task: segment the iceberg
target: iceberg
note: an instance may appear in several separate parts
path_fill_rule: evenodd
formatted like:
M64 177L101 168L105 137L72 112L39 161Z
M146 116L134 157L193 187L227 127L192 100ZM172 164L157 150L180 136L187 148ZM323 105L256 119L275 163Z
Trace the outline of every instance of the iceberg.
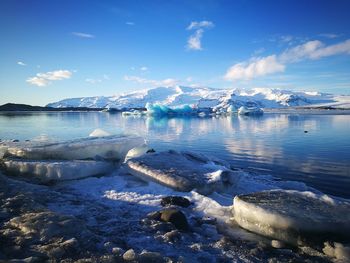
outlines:
M2 162L3 169L10 174L20 175L20 176L33 178L38 181L42 183L46 183L56 181L70 180L105 174L113 171L115 166L112 162L98 161L84 161L80 160L66 161L41 161L14 159L9 159Z
M189 105L184 105L178 106L171 108L167 106L156 103L155 104L149 103L146 104L147 114L152 115L162 116L167 115L191 115L197 112L196 110Z
M241 115L261 115L263 114L263 110L257 107L249 107L241 106L238 110L238 114Z
M235 185L239 181L239 176L231 170L227 164L216 159L212 159L204 155L190 152L178 152L171 150L157 153L149 153L136 158L129 159L125 164L126 170L131 174L146 181L152 181L182 192L188 192L194 189L199 193L206 195L216 191L222 190L226 187Z
M138 136L129 135L127 136L117 136L93 137L73 140L69 141L53 143L41 142L8 142L0 145L0 157L3 158L10 157L37 160L74 160L97 159L101 159L115 161L120 161L124 159L129 150L136 147L141 146L145 143L144 139Z
M234 199L233 212L235 221L243 228L256 233L275 239L281 240L294 245L302 245L306 244L308 240L329 240L329 238L345 238L349 239L350 233L350 204L333 199L326 195L317 194L307 191L283 190L272 190L236 196Z

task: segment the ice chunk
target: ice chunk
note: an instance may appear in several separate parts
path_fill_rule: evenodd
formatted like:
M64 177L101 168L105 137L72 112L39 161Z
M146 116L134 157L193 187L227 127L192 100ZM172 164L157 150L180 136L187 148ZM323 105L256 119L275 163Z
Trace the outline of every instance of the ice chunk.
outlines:
M99 161L83 161L79 160L69 161L49 161L17 160L12 159L3 161L3 167L6 172L26 177L27 176L34 178L39 181L45 183L53 181L57 181L77 179L96 175L105 174L113 171L114 167L113 163L109 162Z
M112 135L107 132L101 129L96 129L88 136L93 137L102 137L109 136Z
M178 152L171 150L166 152L152 153L146 154L140 157L131 159L126 162L126 168L131 174L145 180L151 180L179 191L187 192L195 189L200 193L205 194L209 194L214 191L222 190L226 186L232 185L239 180L234 172L222 165L218 164L218 160L215 164L210 158L203 155L187 152Z
M138 147L132 148L134 149L129 150L125 158L126 161L132 158L139 157L147 153L150 149L148 145L146 144L144 144Z
M147 114L152 115L162 116L167 115L190 115L196 113L196 110L189 105L184 105L178 106L171 108L167 106L155 103L155 104L148 103L146 104Z
M300 245L306 240L314 238L347 237L350 235L350 207L349 203L337 201L328 196L315 194L311 192L303 192L291 190L272 190L237 196L234 199L234 217L237 223L242 227L256 233L293 244Z
M96 159L119 160L123 160L130 149L143 145L145 143L143 138L137 136L133 136L116 136L94 137L73 140L69 141L53 143L37 142L9 143L2 145L2 149L0 152L4 152L3 157L15 157L38 160L45 159L61 160Z
M238 110L238 114L241 115L261 115L263 114L263 110L257 107L249 107L241 106Z

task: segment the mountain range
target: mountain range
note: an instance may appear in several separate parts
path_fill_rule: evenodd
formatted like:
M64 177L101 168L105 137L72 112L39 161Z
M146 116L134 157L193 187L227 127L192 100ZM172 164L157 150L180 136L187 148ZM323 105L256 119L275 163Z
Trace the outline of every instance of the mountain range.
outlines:
M255 88L250 90L244 89L217 89L205 87L193 87L176 86L172 87L161 87L153 88L112 96L100 96L92 97L70 98L61 100L57 102L49 103L47 107L59 108L76 107L128 109L133 108L144 108L147 103L155 103L172 107L184 105L189 105L201 108L226 108L232 105L236 107L245 106L254 106L262 108L310 107L348 108L350 108L350 95L335 95L326 93L314 92L298 92L286 90L265 88Z

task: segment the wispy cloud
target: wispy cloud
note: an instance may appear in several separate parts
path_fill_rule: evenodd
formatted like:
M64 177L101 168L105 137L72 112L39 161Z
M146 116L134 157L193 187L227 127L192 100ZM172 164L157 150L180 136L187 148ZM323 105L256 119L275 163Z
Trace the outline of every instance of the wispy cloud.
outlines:
M134 26L136 24L133 22L128 21L127 23L126 21L126 25L130 26Z
M228 69L224 77L227 80L248 80L274 73L283 72L288 64L310 59L315 60L330 56L341 54L350 54L350 38L349 40L328 46L318 40L309 41L303 44L288 48L278 55L274 54L269 56L256 58L254 57L247 61L235 64Z
M214 27L214 23L210 21L198 21L200 22L195 21L193 22L191 22L189 26L188 25L187 30L195 30L193 34L188 38L187 43L187 48L190 50L202 50L201 40L204 32L204 29L208 29Z
M101 78L86 78L85 81L91 84L95 84L102 83L102 82L110 80L110 77L108 75L104 74Z
M148 69L148 67L144 66L143 66L139 69L142 71L147 71Z
M132 81L141 84L148 84L154 86L174 86L178 84L178 80L171 78L169 78L161 80L155 80L143 78L136 76L130 76L126 75L125 77L124 75L124 80L128 81Z
M29 78L26 81L31 84L34 85L41 87L49 85L52 81L67 79L71 78L72 74L72 72L68 70L55 70L57 71L53 71L44 73L37 73L36 76Z
M187 30L197 29L204 28L210 28L214 27L214 23L210 21L204 21L196 22L198 21L195 21L191 22L189 26L188 25Z
M328 38L330 39L334 39L337 38L341 36L340 34L328 33L323 33L318 35L321 37Z
M21 66L27 66L27 64L23 63L25 62L19 61L16 63Z
M77 32L72 32L72 36L73 35L77 37L84 38L95 38L95 36L91 34L87 33Z

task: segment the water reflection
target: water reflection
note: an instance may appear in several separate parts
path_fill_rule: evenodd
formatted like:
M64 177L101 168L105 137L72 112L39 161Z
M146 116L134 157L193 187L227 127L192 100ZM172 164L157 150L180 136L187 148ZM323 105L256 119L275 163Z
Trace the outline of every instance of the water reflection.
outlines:
M330 193L350 197L350 144L349 136L350 126L350 115L267 114L257 117L231 116L224 117L190 118L162 118L142 116L132 116L124 117L120 114L115 114L96 112L49 112L51 113L0 114L0 139L32 139L41 135L57 139L69 139L88 136L93 129L100 128L112 133L130 133L142 135L154 149L163 150L170 148L180 150L184 149L200 151L230 161L233 165L267 172L284 179L303 181L324 191Z

